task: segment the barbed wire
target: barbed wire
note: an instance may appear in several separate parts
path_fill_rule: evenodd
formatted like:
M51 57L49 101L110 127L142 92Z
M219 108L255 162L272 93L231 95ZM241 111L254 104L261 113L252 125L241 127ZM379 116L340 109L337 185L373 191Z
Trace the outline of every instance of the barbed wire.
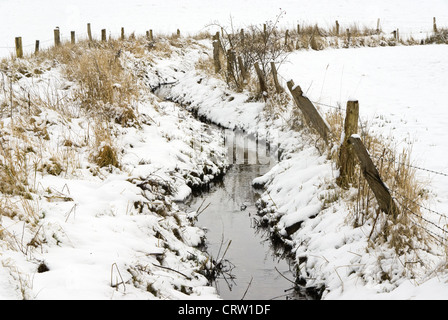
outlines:
M382 157L378 157L374 155L370 156L378 160L383 160L405 166L415 169L428 172L434 174L442 176L448 177L448 174L443 172L438 171L417 166L409 164L403 163L398 162L398 161ZM318 102L310 100L313 103L322 106L326 107L343 111L347 110L339 106L335 106Z
M416 213L403 204L402 202L395 197L392 198L397 201L401 206L404 209L410 213L415 216L438 229L443 232L443 233L448 234L448 230L445 229L439 226L433 222L427 219ZM445 242L440 241L443 244L448 240L440 235L438 235L419 224L418 224L411 219L410 220L411 222L424 230L428 233L434 236L436 236L445 241Z

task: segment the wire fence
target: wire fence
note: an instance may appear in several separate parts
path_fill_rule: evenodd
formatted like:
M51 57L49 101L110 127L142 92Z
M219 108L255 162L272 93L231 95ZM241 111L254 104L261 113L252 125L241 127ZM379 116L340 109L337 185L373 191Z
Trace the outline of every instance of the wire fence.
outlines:
M400 205L402 209L409 213L418 220L410 219L411 223L425 232L442 245L446 245L448 242L448 214L442 213L422 205L398 192L394 190L390 190L394 194L393 199ZM445 177L448 177L448 174L443 172L417 166L392 159L387 159L389 158L375 156L374 154L370 154L370 157L380 161L386 161L401 166L406 166L406 167L418 170ZM438 224L422 216L422 214L418 214L411 209L404 203L406 201L414 205L427 212L437 215L441 221L445 220L444 228ZM316 105L340 111L340 112L347 110L342 107L323 103L315 101L311 101ZM429 226L436 229L436 231L430 230L425 226L418 222L419 219L424 222Z

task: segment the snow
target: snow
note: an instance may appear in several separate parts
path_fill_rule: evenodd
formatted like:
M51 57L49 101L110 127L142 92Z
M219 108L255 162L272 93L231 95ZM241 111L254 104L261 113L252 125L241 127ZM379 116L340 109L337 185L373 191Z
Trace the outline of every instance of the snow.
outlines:
M200 172L206 163L216 175L226 164L220 136L208 134L206 128L182 108L171 102L162 102L146 90L138 106L140 115L148 121L140 127L117 128L122 170L92 172L84 146L69 155L71 172L65 176L54 176L38 172L35 179L37 200L17 204L22 213L30 209L43 223L36 229L13 217L1 216L1 237L8 233L10 241L0 239L0 299L218 299L216 292L198 272L198 264L205 263L206 257L193 247L202 241L204 231L186 223L192 216L180 211L175 202L188 198L192 192L187 182L205 183L214 177L206 174L200 182L193 173ZM157 93L182 104L209 120L231 129L240 129L281 144L284 159L268 173L253 181L266 187L264 212L279 221L276 226L284 235L287 227L301 222L301 228L293 234L290 242L302 270L313 270L303 277L313 278L312 285L326 284L325 299L445 299L448 293L447 276L443 271L444 259L428 253L421 255L427 266L410 275L391 249L374 250L367 244L372 225L353 228L346 223L349 208L340 200L325 208L322 200L337 192L333 182L338 172L307 134L287 130L282 120L266 119L263 115L264 102L247 102L248 92L235 93L219 80L206 77L195 69L195 62L210 49L210 42L202 41L206 47L196 47L173 55L170 60L155 58L152 67L141 67L149 76L146 86L155 87L162 82L178 81ZM443 0L423 1L342 1L256 1L257 10L253 10L255 1L191 1L187 3L171 0L155 2L138 0L98 2L86 1L19 1L0 1L0 11L8 14L1 18L0 55L5 56L13 52L14 37L22 36L26 51L32 52L35 39L41 39L42 48L51 45L53 27L59 26L66 40L71 30L85 38L86 23L91 22L97 38L101 27L118 36L120 28L142 34L148 29L170 33L179 28L182 33L196 32L212 21L228 24L230 16L239 27L272 19L282 7L286 12L281 24L294 28L297 23L316 23L329 26L337 19L341 23L375 26L379 17L386 33L399 27L401 36L430 34L434 15L440 27L448 25L448 3ZM448 174L446 135L447 115L447 45L425 45L293 52L278 71L282 79L292 79L312 101L330 105L344 104L349 99L359 100L361 119L369 121L370 131L394 137L401 147L412 146L413 164ZM79 146L89 136L89 118L74 118L68 128L66 119L54 110L44 110L36 119L38 127L48 122L49 142L29 134L27 138L41 145L39 158L48 162L52 154L60 152L62 138L69 136ZM151 179L167 182L174 187L174 193L166 202L172 206L164 220L146 208L141 215L136 204L149 202L156 207L159 193L141 189L138 184L150 184ZM448 186L446 177L418 170L431 192L431 209L448 213ZM75 85L66 80L57 67L41 75L39 83L23 77L16 86L33 87L37 95ZM9 133L10 120L2 118L2 134ZM45 263L51 272L36 273L40 263ZM197 150L193 137L204 142L205 150ZM178 289L182 286L191 287L192 293L186 296ZM181 229L184 242L176 239L173 229ZM380 281L384 269L393 277L387 281ZM138 58L126 56L129 68ZM148 284L159 293L157 297L148 291ZM157 258L162 253L165 258L162 266ZM192 249L198 262L191 260ZM18 146L22 141L7 141ZM36 247L29 246L35 240Z
M91 23L93 36L99 39L101 30L106 28L108 35L120 36L121 27L125 28L126 33L144 34L148 29L153 29L155 33L174 33L179 28L183 34L194 33L215 22L228 26L232 20L235 27L242 27L252 24L258 24L275 19L282 9L286 13L281 23L295 29L297 24L319 24L325 27L332 26L337 19L341 25L355 23L376 28L378 17L383 30L391 32L398 27L402 36L426 34L432 31L432 20L435 15L439 26L448 25L448 4L443 0L426 1L422 0L373 1L343 0L337 2L329 0L307 1L288 0L276 1L265 0L255 1L241 1L237 0L221 1L216 0L204 1L194 0L187 3L179 0L154 1L134 0L123 2L118 0L108 1L67 0L62 3L54 0L45 0L37 1L25 0L9 1L5 0L0 2L0 12L7 13L2 18L2 33L0 37L1 57L14 52L14 38L21 36L25 52L33 52L35 40L40 40L40 45L44 48L53 44L53 29L59 26L62 40L70 40L70 31L75 31L78 37L87 38L87 23Z

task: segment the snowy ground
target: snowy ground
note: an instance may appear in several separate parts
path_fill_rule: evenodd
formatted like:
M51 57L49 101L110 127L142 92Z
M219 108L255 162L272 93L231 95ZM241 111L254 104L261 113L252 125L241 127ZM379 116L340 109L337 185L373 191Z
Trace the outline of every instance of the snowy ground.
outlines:
M175 104L160 101L148 94L137 108L147 122L140 128L117 128L124 170L92 172L83 146L69 157L73 169L70 176L58 177L36 174L35 202L16 203L22 212L34 212L42 225L27 226L20 220L2 216L2 236L8 233L10 241L1 241L0 299L55 299L64 298L133 299L154 298L148 287L158 292L158 298L179 298L216 299L216 293L197 271L207 258L191 248L203 237L202 231L188 224L189 217L178 209L172 201L189 195L187 180L196 178L205 163L216 173L224 163L218 158L215 163L207 163L208 156L222 153L219 136L204 136L206 149L198 151L189 137L200 131L202 125ZM417 279L410 279L392 252L368 251L365 234L371 229L353 229L345 224L347 209L343 202L323 211L316 219L307 219L321 211L321 198L337 173L333 165L313 147L306 135L286 130L282 118L271 122L262 117L263 102L248 103L246 93L234 93L221 81L199 75L194 68L197 59L206 55L197 48L166 60L160 59L148 70L149 85L178 80L175 85L161 92L223 126L242 129L279 140L285 152L283 161L258 182L264 182L282 215L279 228L301 220L305 221L293 239L297 257L312 273L315 284L325 283L329 290L323 298L445 299L448 295L447 275L428 272L442 266L445 260L428 254L421 257L427 262L426 269L416 270ZM413 47L367 48L295 52L279 71L283 79L293 78L312 100L331 105L344 104L347 99L359 99L362 117L370 121L372 130L393 136L404 145L414 142L413 155L415 165L447 173L446 123L447 45ZM337 19L341 22L365 24L375 27L378 17L384 30L400 28L402 34L431 32L433 16L437 16L439 25L448 25L447 3L443 1L367 1L360 5L358 1L322 1L312 2L283 1L279 3L257 2L257 12L251 11L254 2L229 1L218 5L196 1L188 4L178 1L153 2L139 1L94 3L85 1L67 2L55 8L56 1L0 1L0 12L8 14L2 19L1 56L11 53L14 36L22 36L27 50L32 50L35 39L41 39L43 46L52 44L52 29L58 25L67 39L70 29L85 37L85 24L91 21L96 36L103 27L118 35L120 27L141 33L150 28L162 32L172 32L178 28L185 32L198 31L213 19L226 24L231 13L236 24L260 23L275 16L279 7L287 11L283 23L292 27L301 22L331 24ZM35 118L37 128L49 123L49 141L44 141L37 134L27 133L26 138L41 145L40 159L49 162L52 155L65 152L61 145L62 137L68 136L82 144L89 134L88 119L77 119L67 128L65 119L50 109ZM151 184L151 178L170 182L178 192L161 204L170 205L167 218L161 219L151 213L139 215L134 203L158 200L163 194L156 192L142 192L137 183ZM446 178L421 172L421 177L428 180L433 194L431 209L448 213L448 192ZM57 83L57 91L71 84L61 80L57 69L41 75L43 90L50 81ZM395 277L389 282L379 284L383 269ZM6 119L2 121L2 137L8 135L11 123ZM50 272L35 272L42 263L49 267ZM27 87L32 79L22 78L20 86ZM6 140L12 148L22 141ZM129 285L120 284L122 274ZM181 229L183 242L176 238ZM163 253L164 265L157 259Z
M255 180L259 183L264 183L269 193L263 199L270 204L264 212L278 212L280 219L277 227L281 229L303 220L302 228L293 235L291 244L294 248L298 260L308 271L303 275L311 280L308 285L326 284L328 290L323 297L329 299L446 299L448 292L445 275L434 276L436 270L444 269L444 247L436 247L432 253L421 252L418 261L425 261L423 268L415 268L412 272L402 267L416 256L399 257L389 248L370 250L366 237L373 227L369 224L355 229L347 225L348 206L339 200L328 208L323 207L322 200L331 195L337 171L325 155L320 155L313 143L306 136L287 131L283 119L268 122L260 113L262 106L258 103L248 103L246 93L237 94L229 92L225 85L214 79L204 79L194 71L176 75L180 80L167 91L169 97L189 106L216 123L232 128L243 128L248 132L263 135L270 131L272 138L276 137L285 151L283 161L263 177ZM284 79L294 79L307 93L311 100L335 106L355 98L360 100L362 121L369 121L369 131L388 137L392 135L400 148L413 144L413 164L445 173L447 164L443 156L447 151L443 142L446 138L444 109L446 78L446 45L441 46L370 48L296 52L289 57L288 62L279 71ZM434 176L425 171L419 172L419 176L431 193L429 208L447 213L446 177ZM443 227L445 219L426 213L426 217ZM387 281L380 280L386 271L392 278ZM420 114L430 105L433 109L424 115ZM167 70L160 69L160 74L166 74Z

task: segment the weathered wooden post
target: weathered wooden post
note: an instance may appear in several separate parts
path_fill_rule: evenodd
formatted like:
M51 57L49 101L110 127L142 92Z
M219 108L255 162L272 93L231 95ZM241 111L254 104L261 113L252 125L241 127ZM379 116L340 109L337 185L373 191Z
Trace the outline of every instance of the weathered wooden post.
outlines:
M299 86L294 84L293 80L287 81L287 86L290 91L295 103L299 108L308 124L315 129L324 140L328 143L331 131L326 121L322 117L315 107L307 97L303 96L303 92Z
M36 40L35 45L35 53L36 55L39 51L40 41L38 40Z
M387 214L391 215L394 219L399 215L399 210L394 201L391 195L389 190L382 180L376 167L371 159L369 154L361 140L361 138L357 135L353 135L347 140L353 147L355 154L356 154L360 164L361 170L376 198L380 209Z
M268 92L266 81L264 77L263 73L259 66L258 62L255 62L254 66L258 77L260 89L260 93L265 97L267 96L267 92Z
M285 32L285 46L288 46L288 40L289 32L288 28Z
M106 29L102 29L101 32L101 40L104 42L108 41L107 40Z
M300 35L300 24L297 24L297 34Z
M238 63L241 74L242 82L243 83L248 80L249 76L248 71L247 73L246 67L245 67L242 59L241 56L238 56Z
M376 30L377 34L380 34L380 18L378 18L377 21L377 26Z
M399 30L397 27L396 34L396 39L398 42L400 38L399 35Z
M227 54L227 73L229 78L233 78L238 85L238 83L237 78L234 71L235 71L236 63L236 54L234 50L230 49L228 49Z
M54 42L55 46L59 46L61 44L60 37L60 31L58 27L54 29Z
M23 58L23 52L22 41L22 37L16 37L15 40L16 56L18 58Z
M438 31L436 21L436 17L433 17L433 29L434 33L437 33Z
M180 37L181 33L180 34L180 29L177 29L177 37Z
M219 32L217 32L213 37L213 53L214 61L215 73L219 73L221 69L220 54L220 50L219 36Z
M338 20L336 20L335 25L336 25L335 30L336 36L339 36L339 26L340 28Z
M152 43L153 40L154 42L153 31L151 28L149 31L149 39Z
M92 41L91 24L89 23L87 23L87 30L89 41Z
M344 134L342 144L340 148L339 154L338 165L340 172L340 174L336 181L339 186L344 188L348 187L350 183L354 182L355 164L355 155L352 146L348 143L348 139L354 134L358 133L359 108L359 104L358 101L348 101L347 103L346 116L344 126Z
M283 92L283 89L279 83L278 78L276 67L274 62L271 62L271 71L273 78L276 90L276 91L278 94Z
M121 40L125 40L125 34L124 27L122 27L121 30Z
M71 44L74 45L76 41L75 38L75 31L71 31Z
M351 34L349 29L346 29L347 35L347 45L350 46Z
M146 33L146 37L149 42L149 30L147 30Z
M265 24L263 24L263 37L264 41L267 41L267 25Z
M310 45L312 49L317 51L318 49L319 51L319 47L318 46L315 38L316 30L314 30L310 40Z

